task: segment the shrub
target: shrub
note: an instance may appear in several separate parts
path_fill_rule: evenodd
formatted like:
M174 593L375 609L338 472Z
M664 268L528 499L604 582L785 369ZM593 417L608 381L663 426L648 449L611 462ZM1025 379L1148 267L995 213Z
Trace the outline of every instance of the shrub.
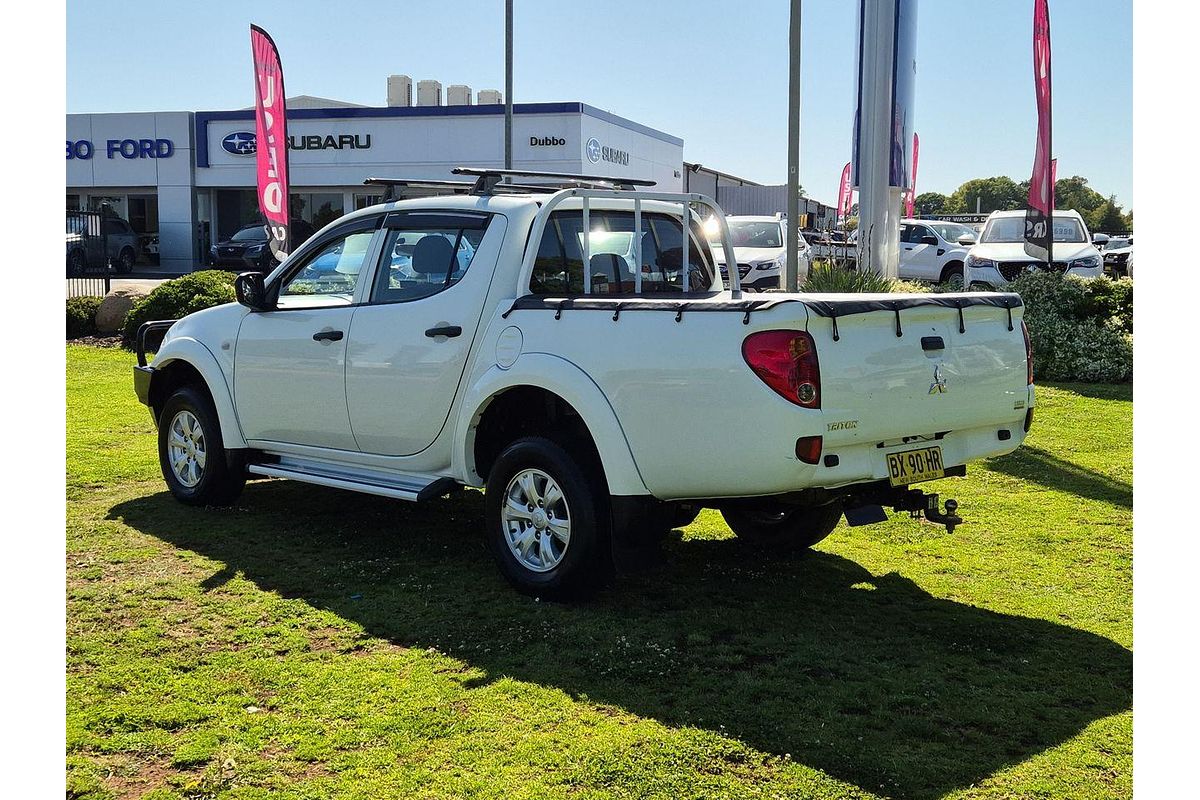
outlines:
M806 281L800 289L805 292L816 293L885 293L908 292L927 292L928 288L923 284L886 278L872 271L861 272L842 268L824 261L816 261L810 267Z
M146 296L135 303L126 316L123 327L123 336L127 344L135 340L138 329L144 322L163 319L177 319L200 310L230 302L235 300L234 281L236 277L234 273L218 270L205 270L164 282Z
M66 339L73 339L96 334L95 317L103 299L99 297L85 296L66 299Z
M1122 279L1117 282L1105 277L1086 279L1043 271L1020 275L1008 288L1020 294L1025 305L1025 318L1034 352L1035 377L1055 381L1123 382L1132 377L1132 281Z

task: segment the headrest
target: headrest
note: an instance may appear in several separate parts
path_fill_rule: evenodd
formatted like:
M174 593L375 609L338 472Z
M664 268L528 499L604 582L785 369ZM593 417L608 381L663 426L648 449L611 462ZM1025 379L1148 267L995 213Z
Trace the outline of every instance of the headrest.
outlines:
M454 249L452 243L442 235L436 234L432 234L422 237L417 243L412 254L411 269L418 274L438 274L445 275L449 271Z

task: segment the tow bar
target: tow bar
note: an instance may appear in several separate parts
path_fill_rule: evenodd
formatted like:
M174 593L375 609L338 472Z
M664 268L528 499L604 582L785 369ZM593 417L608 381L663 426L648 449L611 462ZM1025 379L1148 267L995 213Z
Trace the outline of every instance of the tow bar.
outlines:
M861 501L861 506L847 509L846 516L849 525L859 525L882 521L886 518L881 507L890 505L895 512L907 512L914 519L924 518L933 523L944 525L948 533L953 533L956 526L962 524L963 520L957 513L958 503L953 499L946 499L943 513L938 493L928 494L918 489L890 488L881 488L855 498Z

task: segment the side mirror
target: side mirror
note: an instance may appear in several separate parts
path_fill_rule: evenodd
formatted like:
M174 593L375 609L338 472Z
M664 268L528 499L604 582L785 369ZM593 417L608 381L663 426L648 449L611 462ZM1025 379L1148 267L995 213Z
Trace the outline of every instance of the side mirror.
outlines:
M972 246L976 244L976 239L973 237L965 234L957 238L957 243L962 246L967 247Z
M936 245L940 243L937 237L932 235L925 235L920 240L922 244Z
M238 275L234 282L237 302L255 311L263 311L268 310L266 293L264 281L264 275L260 272L246 272Z

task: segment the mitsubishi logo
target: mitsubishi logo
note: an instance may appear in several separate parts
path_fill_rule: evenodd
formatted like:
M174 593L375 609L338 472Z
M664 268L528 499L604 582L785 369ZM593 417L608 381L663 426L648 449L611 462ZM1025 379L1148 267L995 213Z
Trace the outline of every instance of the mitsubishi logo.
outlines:
M948 390L946 381L943 375L942 364L935 365L934 371L933 382L930 387L929 392L930 395L942 393L946 393Z
M601 158L601 146L597 138L593 137L586 142L586 153L589 160L593 163L598 163Z

